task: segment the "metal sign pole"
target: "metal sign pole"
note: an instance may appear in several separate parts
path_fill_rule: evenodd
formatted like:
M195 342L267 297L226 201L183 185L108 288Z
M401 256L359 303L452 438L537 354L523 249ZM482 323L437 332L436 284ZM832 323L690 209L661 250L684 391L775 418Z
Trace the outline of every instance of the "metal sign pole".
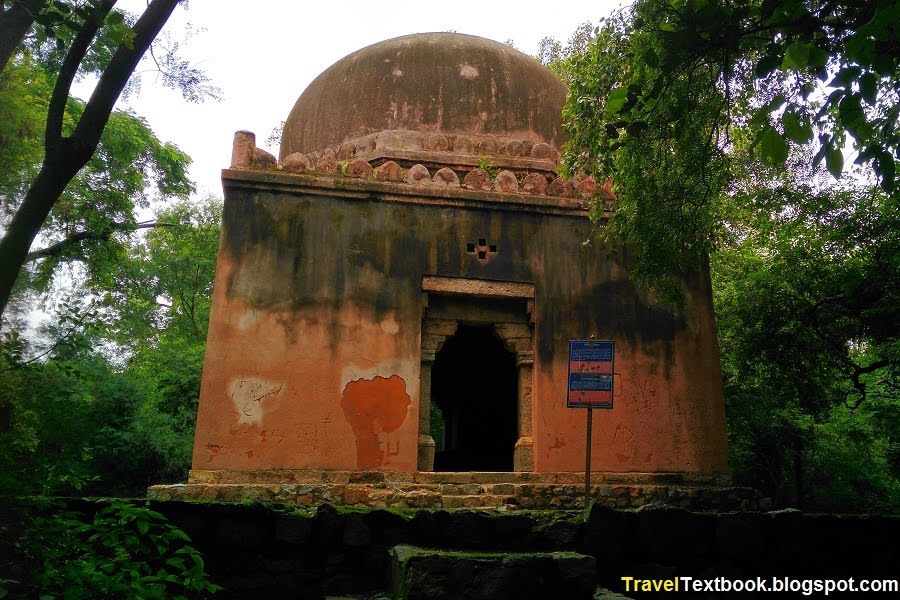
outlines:
M584 503L585 511L585 519L589 518L590 498L590 486L591 464L592 436L592 405L588 404L587 409L586 454L585 477Z

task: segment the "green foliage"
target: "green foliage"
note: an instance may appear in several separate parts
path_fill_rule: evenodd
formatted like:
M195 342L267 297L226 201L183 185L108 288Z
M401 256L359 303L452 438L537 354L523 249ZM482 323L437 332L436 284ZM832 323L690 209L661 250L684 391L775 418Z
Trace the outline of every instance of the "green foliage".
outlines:
M724 377L733 469L737 480L768 492L780 504L839 510L898 510L898 430L894 425L900 403L900 240L900 218L894 180L895 164L900 155L897 34L898 3L889 0L866 3L819 3L790 0L735 2L727 0L639 0L601 24L584 44L542 44L542 58L571 86L563 120L571 138L566 147L564 170L584 171L611 182L619 206L602 233L610 242L629 244L638 260L632 276L676 303L681 300L680 278L710 257ZM603 206L595 206L591 215L599 220Z
M823 164L835 178L845 172L844 145L853 144L855 163L887 192L894 190L895 163L900 156L898 77L897 33L889 23L896 21L898 5L889 0L869 3L817 3L788 0L734 3L727 0L640 0L607 21L584 49L578 49L564 62L572 84L564 116L570 136L565 163L570 172L582 170L611 181L621 207L609 227L609 234L636 246L640 263L634 274L677 300L676 277L714 249L724 231L723 202L731 203L732 184L745 173L747 160L757 160L767 167L792 168L793 157L803 155L813 167Z
M732 237L712 257L714 291L726 395L733 468L736 479L765 491L784 504L843 511L900 509L898 455L900 439L897 417L900 412L900 259L900 212L894 199L876 190L852 189L821 192L787 183L753 199L756 209L730 215Z
M485 157L479 157L478 162L478 166L487 173L492 183L495 180L500 171L499 167L490 159Z
M25 523L20 536L13 544L12 564L1 566L13 576L0 583L0 592L14 592L23 597L74 600L93 598L209 598L221 588L210 581L205 573L203 558L191 545L187 535L149 507L114 501L96 511L93 517L68 509L57 500L45 508L24 514Z
M143 119L127 112L113 111L103 134L99 147L87 165L74 178L55 205L42 229L42 249L32 250L30 278L19 285L45 290L59 264L78 260L90 271L99 268L98 264L122 254L129 235L139 227L135 214L137 208L149 208L151 201L175 198L186 199L194 189L187 172L191 159L173 145L159 141ZM38 171L43 153L43 129L46 119L47 102L52 88L52 76L34 56L25 52L0 75L0 151L0 223L6 224L17 208ZM70 98L63 129L69 130L84 110L84 102Z
M0 348L0 487L26 494L91 493L95 494L142 495L150 484L185 480L189 468L211 296L221 204L212 198L201 204L180 203L156 216L171 226L154 228L120 255L98 263L92 277L82 283L95 304L85 308L73 300L61 304L56 323L44 331L50 348L42 352L13 331L7 332ZM27 363L27 355L40 358Z

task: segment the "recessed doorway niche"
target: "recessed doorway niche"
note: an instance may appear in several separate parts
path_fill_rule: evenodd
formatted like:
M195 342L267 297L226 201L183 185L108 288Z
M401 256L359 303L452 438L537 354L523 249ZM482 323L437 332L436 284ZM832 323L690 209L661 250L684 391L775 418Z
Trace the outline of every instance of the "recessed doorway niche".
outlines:
M432 277L423 280L424 300L420 386L418 470L423 471L533 471L532 428L532 402L534 284Z
M491 326L459 324L455 334L447 340L437 355L432 370L431 396L432 408L437 407L442 421L441 438L436 440L434 471L512 471L514 449L517 438L517 369L514 355L507 350Z

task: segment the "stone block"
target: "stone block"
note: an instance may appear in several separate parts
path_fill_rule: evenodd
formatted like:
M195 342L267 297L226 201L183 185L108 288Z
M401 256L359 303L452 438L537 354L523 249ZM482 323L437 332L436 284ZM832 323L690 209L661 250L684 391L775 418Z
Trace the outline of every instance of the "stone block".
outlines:
M550 185L547 190L548 195L560 197L570 198L574 196L574 187L572 183L562 178L556 178Z
M376 179L383 181L398 182L403 180L401 167L396 161L386 161L377 168L376 173Z
M496 332L502 339L519 338L530 338L532 334L531 328L527 325L523 323L501 323L495 325Z
M306 544L312 538L313 524L313 519L307 516L295 515L281 515L276 519L275 526L275 540L298 545Z
M427 140L427 149L436 152L447 152L450 147L449 141L446 135L436 133L430 135Z
M545 177L537 173L529 173L523 180L522 188L525 193L533 195L546 195L548 185Z
M423 134L415 131L401 130L396 133L400 143L400 144L403 149L416 151L418 150L422 150L424 146Z
M503 148L503 152L506 156L515 157L519 157L524 155L526 150L526 146L522 141L516 140L511 140L505 144Z
M356 140L356 151L357 155L361 155L370 153L375 149L376 143L376 136L370 135L361 137Z
M426 319L424 323L423 330L423 334L435 335L452 336L456 331L458 326L457 321L453 320L433 319Z
M231 168L238 169L247 169L251 168L253 162L256 138L254 133L249 131L237 131L234 135L231 164Z
M225 517L216 525L215 541L225 547L240 549L244 551L253 551L261 549L270 544L274 536L272 523L260 515L254 514L243 514L232 517Z
M638 538L644 552L649 556L663 560L673 560L702 557L710 554L714 546L715 532L715 518L711 515L703 515L674 508L641 507L638 511Z
M346 516L343 534L343 542L344 546L355 548L364 547L368 546L371 542L371 533L368 525L364 522L363 515L356 513L351 513Z
M266 151L259 148L254 148L251 168L255 170L263 170L274 169L277 165L277 160L273 155Z
M353 159L356 153L356 147L354 142L350 141L344 141L338 148L336 155L337 158L341 160L346 161Z
M492 185L490 175L484 170L480 168L476 168L469 172L464 178L463 183L466 188L474 190L488 191L492 189Z
M282 164L283 171L290 173L302 173L308 170L310 166L310 161L305 155L299 152L295 152L285 158Z
M514 598L518 600L542 600L546 598L564 598L572 600L588 600L594 596L596 564L592 557L566 552L538 554L449 552L402 546L391 548L391 581L394 597L412 600L469 600L493 598Z
M728 558L742 558L756 555L762 552L764 543L762 516L757 514L731 513L733 514L719 514L716 520L715 539L717 553Z
M376 149L398 149L401 145L400 140L395 132L386 130L378 133L376 139Z
M346 174L351 177L365 179L371 179L374 174L374 170L368 162L362 159L354 159L347 165Z
M498 155L500 146L496 139L492 137L487 137L479 140L477 144L477 151L479 155Z
M429 184L431 181L431 177L427 168L421 164L416 164L410 168L407 174L407 182L411 184L420 185Z
M591 176L586 176L579 181L575 187L575 191L581 195L587 197L593 196L597 191L597 187L595 179Z
M519 189L519 185L515 175L510 171L504 170L499 173L494 181L494 189L501 193L517 193Z
M318 172L328 174L336 174L338 171L338 163L334 156L328 155L326 154L317 161L315 169Z
M443 167L436 172L433 179L434 184L447 187L460 187L460 181L458 175L451 169L447 167Z
M556 151L549 145L543 142L538 142L532 148L530 154L532 158L538 159L556 161Z
M474 154L474 144L470 137L462 135L457 135L453 142L453 151L456 153L469 155Z
M510 496L515 494L515 486L510 483L501 483L499 484L494 484L490 486L488 491L493 494L504 495L510 495Z

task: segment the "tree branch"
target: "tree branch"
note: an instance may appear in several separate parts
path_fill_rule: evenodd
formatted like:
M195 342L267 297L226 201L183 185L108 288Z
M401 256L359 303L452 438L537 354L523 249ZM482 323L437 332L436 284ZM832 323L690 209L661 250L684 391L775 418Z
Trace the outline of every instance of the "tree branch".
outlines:
M37 16L47 3L47 0L19 0L13 2L11 6L0 13L0 73L4 70L10 59L27 34Z
M120 45L107 65L71 137L59 139L58 143L46 148L44 162L0 241L0 316L5 311L12 289L36 235L65 188L95 152L114 105L135 67L180 0L152 0L134 27L135 35L129 43Z
M104 70L93 93L90 98L72 136L92 148L96 148L114 105L138 63L169 17L180 0L152 0L133 28L134 36L130 43L120 45Z
M84 58L106 17L113 7L116 0L101 0L91 15L84 22L72 42L60 68L49 104L45 133L45 149L48 149L61 138L65 111L71 85Z
M81 242L87 240L94 240L107 241L115 231L125 230L130 231L160 227L180 227L178 223L147 222L136 224L113 222L108 228L101 231L84 231L75 233L56 243L42 249L30 252L27 256L26 262L31 262L40 259L53 257L61 255L69 248L77 245Z

